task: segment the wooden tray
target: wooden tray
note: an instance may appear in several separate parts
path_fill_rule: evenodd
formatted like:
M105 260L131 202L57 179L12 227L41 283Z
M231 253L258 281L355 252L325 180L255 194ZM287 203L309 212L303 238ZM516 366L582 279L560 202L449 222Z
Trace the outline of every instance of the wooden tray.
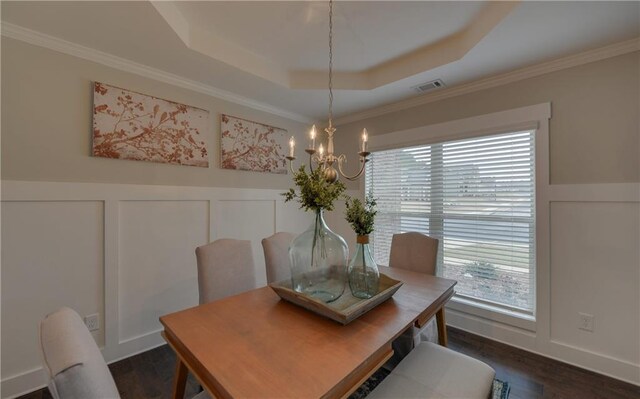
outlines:
M361 299L353 296L347 284L344 294L336 300L330 303L326 303L298 292L292 289L291 280L285 280L268 285L283 299L297 305L345 325L352 321L391 297L400 287L403 283L380 272L379 293L368 299Z

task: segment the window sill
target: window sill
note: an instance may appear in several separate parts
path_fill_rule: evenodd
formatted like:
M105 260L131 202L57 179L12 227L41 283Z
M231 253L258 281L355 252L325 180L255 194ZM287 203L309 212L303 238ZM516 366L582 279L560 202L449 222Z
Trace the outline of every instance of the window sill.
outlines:
M529 314L506 309L475 301L467 298L455 295L446 306L449 309L468 314L485 319L497 322L533 332L536 332L536 322L535 317Z

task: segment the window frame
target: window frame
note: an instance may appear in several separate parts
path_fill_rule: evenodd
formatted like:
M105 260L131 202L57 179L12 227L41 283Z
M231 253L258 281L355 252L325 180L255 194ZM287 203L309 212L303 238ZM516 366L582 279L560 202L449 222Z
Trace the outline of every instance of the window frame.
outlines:
M379 151L434 144L449 141L520 131L530 130L534 132L535 164L534 170L535 180L535 269L532 277L535 297L532 314L516 312L458 295L454 296L446 307L464 316L478 317L507 324L524 330L537 331L537 316L541 309L549 306L549 238L549 213L548 204L549 182L549 120L551 116L551 103L543 103L535 105L435 124L374 136L370 143L370 151ZM360 183L360 190L364 195L365 185L364 178Z

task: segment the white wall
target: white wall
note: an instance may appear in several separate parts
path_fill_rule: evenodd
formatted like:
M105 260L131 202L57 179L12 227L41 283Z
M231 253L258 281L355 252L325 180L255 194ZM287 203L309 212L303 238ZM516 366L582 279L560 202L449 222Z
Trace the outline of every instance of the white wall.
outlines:
M274 231L302 231L310 221L294 204L284 204L279 193L292 184L289 177L218 169L217 148L212 149L209 169L94 158L90 157L90 81L98 80L211 110L213 143L218 143L217 116L221 111L287 128L302 140L306 125L137 75L2 37L2 335L2 397L8 397L37 388L43 381L38 354L37 323L46 314L63 305L74 307L82 314L100 313L102 328L94 335L109 362L161 344L159 316L197 303L194 248L218 237L251 238L256 259L256 275L261 285L265 280L260 239ZM337 145L348 145L363 125L374 135L552 100L555 114L551 122L551 184L549 193L548 272L538 282L542 295L537 299L548 315L540 317L533 331L450 308L447 320L452 324L520 347L640 384L640 293L638 150L638 53L487 90L341 127ZM350 242L354 239L339 210L328 216L329 225ZM575 319L578 311L595 314L595 332L578 332Z
M170 84L173 80L159 81L128 71L126 63L121 70L2 36L1 41L2 62L1 75L2 117L1 121L2 135L2 178L12 180L87 182L223 187L286 188L292 180L286 175L220 169L220 114L227 114L286 129L289 135L296 136L297 143L305 143L304 136L312 124L299 122ZM209 123L205 134L210 135L208 152L209 168L177 166L169 164L91 157L92 121L92 81L97 81L200 108L209 111ZM137 70L131 65L132 72Z
M546 201L547 227L538 226L538 244L548 247L548 259L538 259L536 324L523 328L493 315L451 303L447 315L449 324L493 339L635 384L640 386L640 246L640 184L599 184L551 185ZM578 312L594 315L594 332L579 329Z
M2 36L2 215L1 348L1 397L10 397L39 388L44 382L38 350L38 323L47 314L62 306L71 306L82 315L99 314L101 329L93 334L109 362L164 343L159 333L159 316L197 304L195 248L217 238L238 238L252 240L258 286L264 285L266 280L261 240L277 231L301 232L309 226L310 216L299 210L297 203L285 204L280 193L292 186L291 176L219 169L219 113L225 113L285 128L301 142L308 128L306 124L133 73L125 67L118 69ZM99 81L210 110L210 168L203 168L91 157L91 81ZM337 215L328 215L330 226L349 240L353 235Z
M450 303L448 317L450 324L481 335L640 385L640 51L627 53L517 81L367 118L339 126L337 146L350 145L365 126L370 133L370 148L375 148L383 137L394 133L424 130L473 117L549 102L552 106L552 117L549 122L548 167L543 172L548 185L546 197L537 204L538 212L544 207L547 213L539 224L538 245L544 245L548 253L537 264L537 323L515 323L511 319L481 310ZM593 333L577 329L579 312L595 315L595 327Z
M83 315L99 313L101 328L94 335L107 361L119 359L164 343L158 318L168 313L197 305L197 280L195 248L218 238L251 239L255 258L257 286L266 285L266 278L261 239L278 231L303 232L312 221L311 215L298 209L298 203L284 203L279 190L133 185L120 184L2 181L2 268L2 397L9 397L41 387L45 380L39 364L37 325L44 316L62 306L70 306ZM348 238L353 234L338 227L336 231ZM329 217L340 219L340 214Z
M580 184L549 184L549 140L554 131L550 130L551 104L546 103L409 129L376 136L370 148L374 151L457 139L475 134L536 129L536 263L534 273L536 284L535 319L506 313L486 306L479 307L454 297L447 306L449 324L478 334L640 385L640 246L640 183ZM579 329L579 313L593 314L595 322L593 332Z

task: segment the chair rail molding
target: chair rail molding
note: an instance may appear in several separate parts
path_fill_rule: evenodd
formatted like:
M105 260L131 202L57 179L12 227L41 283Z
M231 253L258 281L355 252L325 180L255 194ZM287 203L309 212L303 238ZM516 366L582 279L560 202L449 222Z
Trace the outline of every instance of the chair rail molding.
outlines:
M303 232L311 222L311 217L292 203L285 204L280 190L268 189L59 182L5 181L1 182L3 238L3 317L17 321L11 325L3 323L3 371L1 389L3 398L15 397L42 387L46 384L37 349L37 325L44 316L62 306L74 308L82 315L99 313L101 329L93 334L109 364L165 343L160 334L159 316L196 305L198 296L195 248L218 238L251 239L257 287L267 284L261 240L278 231ZM29 299L21 293L29 291Z
M455 327L532 352L616 378L640 386L640 309L640 252L636 249L640 237L640 183L549 184L549 120L552 116L550 103L535 105L379 135L371 151L413 146L488 134L531 129L536 131L536 299L535 318L520 316L470 302L456 297L447 305L448 322ZM578 312L592 313L597 321L593 332L578 330ZM638 42L630 42L622 48L636 46ZM364 183L360 183L360 195L364 195Z
M33 30L15 24L3 22L1 28L1 35L55 51L70 55L120 70L180 87L268 113L304 123L311 123L315 121L302 115L278 108L266 103L252 99L190 79L117 56Z

